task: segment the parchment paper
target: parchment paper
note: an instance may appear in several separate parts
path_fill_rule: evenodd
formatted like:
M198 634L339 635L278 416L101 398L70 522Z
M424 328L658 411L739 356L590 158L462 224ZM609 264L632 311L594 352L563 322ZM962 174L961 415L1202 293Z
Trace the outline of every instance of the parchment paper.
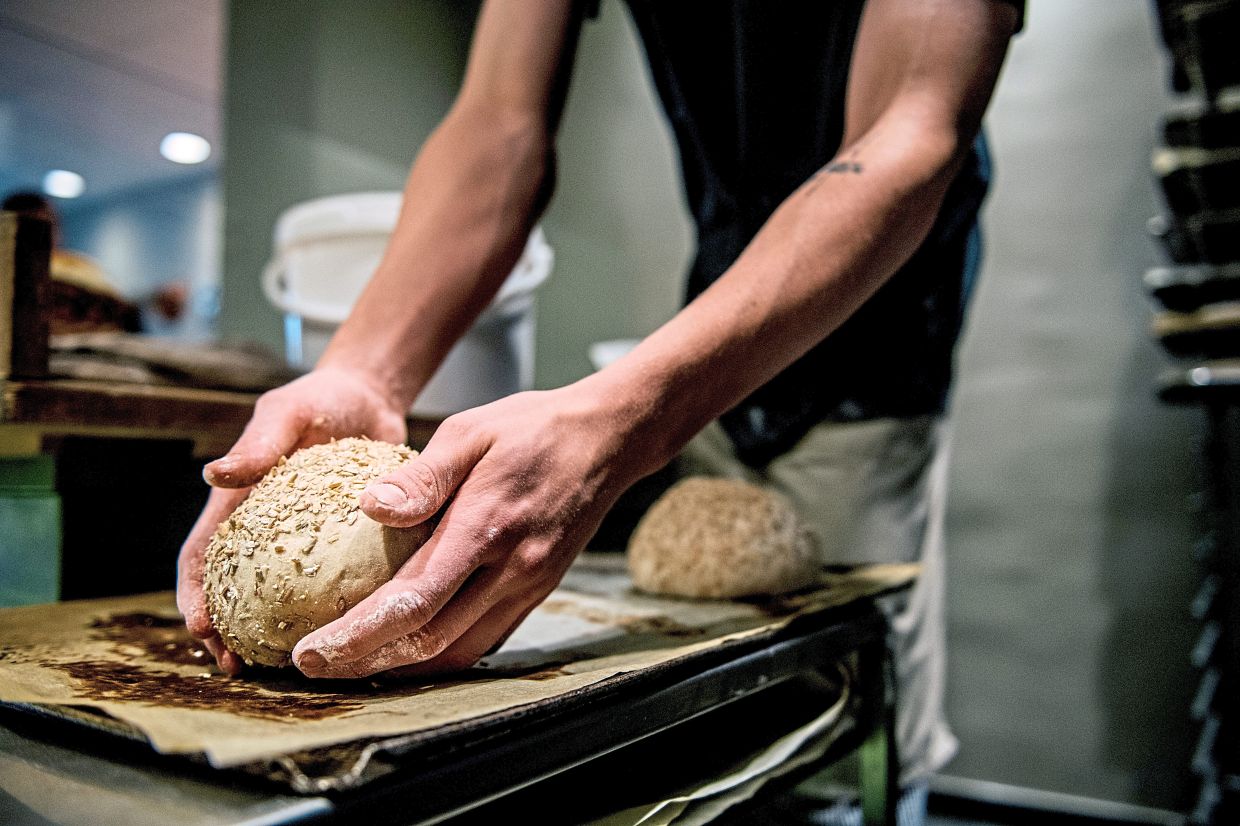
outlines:
M234 766L312 748L364 738L417 732L551 698L626 672L661 664L731 640L774 631L800 616L903 587L917 575L917 565L876 565L824 577L821 588L764 602L696 601L657 598L634 592L618 555L584 555L572 568L559 588L533 613L501 650L462 675L430 681L312 681L293 671L252 671L239 678L224 677L182 628L171 592L0 610L0 702L83 706L98 709L138 729L162 753L202 753L217 767Z

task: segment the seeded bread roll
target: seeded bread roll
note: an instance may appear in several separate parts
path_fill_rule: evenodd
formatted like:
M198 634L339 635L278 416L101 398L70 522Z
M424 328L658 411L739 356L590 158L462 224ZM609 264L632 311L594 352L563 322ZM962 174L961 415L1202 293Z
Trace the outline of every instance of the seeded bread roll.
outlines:
M406 447L356 437L301 449L272 469L214 534L205 552L204 589L212 620L225 645L250 665L284 666L290 664L290 652L302 636L338 618L388 580L430 535L430 525L395 530L372 521L359 510L358 497L367 485L417 454Z
M820 569L812 540L789 501L783 495L738 480L692 477L677 483L655 502L636 527L627 549L628 566L635 586L650 593L700 598L730 598L785 593L814 583Z

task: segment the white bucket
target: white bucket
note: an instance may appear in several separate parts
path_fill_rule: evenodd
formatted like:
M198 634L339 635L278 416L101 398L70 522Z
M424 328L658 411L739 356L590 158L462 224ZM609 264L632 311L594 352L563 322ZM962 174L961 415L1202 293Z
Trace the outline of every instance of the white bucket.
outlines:
M291 366L308 369L319 359L332 335L348 314L379 263L398 216L402 197L397 191L332 196L298 204L281 214L274 232L275 255L263 273L263 288L270 302L285 314L285 356ZM534 293L550 274L554 256L540 228L535 227L520 258L490 305L451 351L413 405L412 412L427 416L442 416L483 404L534 386Z

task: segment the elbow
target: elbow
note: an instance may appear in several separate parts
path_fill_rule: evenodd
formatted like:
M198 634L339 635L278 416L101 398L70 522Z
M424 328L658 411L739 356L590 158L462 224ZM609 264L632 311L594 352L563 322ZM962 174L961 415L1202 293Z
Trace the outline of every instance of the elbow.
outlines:
M929 232L953 183L963 167L972 148L975 131L958 129L950 122L938 120L928 123L924 122L908 128L902 149L896 152L897 164L901 169L897 176L904 181L904 193L894 201L899 220L907 224L922 236Z
M937 201L942 198L962 167L971 150L975 131L957 128L955 124L939 121L920 125L909 132L917 137L910 142L906 150L910 168L909 178L923 194Z
M957 128L951 120L931 116L906 116L878 126L880 138L867 153L874 161L874 169L888 185L882 189L888 195L879 202L880 219L887 227L919 242L930 232L948 192L968 157L972 146L973 132Z
M938 96L911 93L901 97L898 104L889 107L884 114L871 128L866 138L872 138L877 146L886 147L889 151L881 152L903 169L900 173L912 188L928 193L945 192L968 157L980 125L980 115L945 105Z

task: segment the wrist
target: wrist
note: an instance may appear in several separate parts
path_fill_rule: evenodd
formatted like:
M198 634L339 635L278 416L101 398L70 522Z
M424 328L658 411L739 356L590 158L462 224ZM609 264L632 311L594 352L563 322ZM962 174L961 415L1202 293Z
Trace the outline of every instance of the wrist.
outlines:
M657 471L677 456L685 445L712 417L693 410L669 390L667 383L652 376L649 371L633 368L622 361L584 378L572 386L602 412L614 437L614 450L621 455L632 476L629 483Z
M314 368L314 372L319 374L347 376L349 380L364 386L369 393L380 400L385 407L402 414L406 413L428 377L412 382L409 376L393 368L397 360L384 354L381 348L374 345L354 345L338 333Z
M399 416L403 420L410 405L402 402L401 398L383 374L367 366L344 359L330 360L324 356L309 375L317 377L323 383L338 386L343 382L353 388L353 392L368 400L369 405Z

